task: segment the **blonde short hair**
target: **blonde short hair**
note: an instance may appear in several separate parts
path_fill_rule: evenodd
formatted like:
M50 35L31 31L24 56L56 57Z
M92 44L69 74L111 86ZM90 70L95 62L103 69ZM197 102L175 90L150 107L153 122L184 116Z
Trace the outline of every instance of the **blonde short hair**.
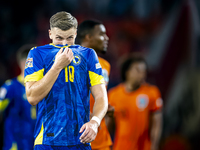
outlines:
M60 11L62 12L58 12L51 17L50 20L50 28L52 28L56 27L64 31L68 30L72 28L77 28L78 24L77 19L69 13L64 11Z

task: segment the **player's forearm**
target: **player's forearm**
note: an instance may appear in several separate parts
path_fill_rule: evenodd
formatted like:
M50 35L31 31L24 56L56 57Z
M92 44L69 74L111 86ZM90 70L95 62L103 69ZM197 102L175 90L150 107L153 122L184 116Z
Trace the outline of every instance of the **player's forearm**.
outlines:
M42 79L36 82L32 83L27 82L26 85L26 90L27 98L30 104L32 105L36 105L44 98L45 98L51 89L53 85L58 77L59 73L60 73L61 69L56 69L56 68L52 66L52 67Z
M93 109L93 116L95 116L99 118L101 121L103 119L107 111L108 107L108 101L106 96L104 96L97 98L95 101L95 103Z
M159 142L161 134L162 126L162 115L161 113L157 113L156 115L155 113L152 119L152 126L150 130L150 136L152 145L152 149L158 149Z
M97 84L99 85L92 86L90 89L93 96L95 100L95 102L93 108L93 116L98 117L99 121L101 121L105 115L108 109L108 102L107 93L106 89L105 84Z

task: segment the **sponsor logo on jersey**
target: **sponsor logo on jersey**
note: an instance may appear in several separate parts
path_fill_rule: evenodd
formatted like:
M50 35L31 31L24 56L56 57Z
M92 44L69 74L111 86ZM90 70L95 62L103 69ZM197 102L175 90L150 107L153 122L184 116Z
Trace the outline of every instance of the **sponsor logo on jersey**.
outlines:
M33 58L27 58L25 65L25 69L29 67L33 67Z
M147 95L143 94L140 94L136 99L136 104L140 111L142 111L147 107L149 103L149 99Z
M102 68L101 67L100 63L96 63L96 65L95 63L96 69Z
M73 61L72 61L75 65L79 65L81 62L81 57L79 55L75 54L74 57Z

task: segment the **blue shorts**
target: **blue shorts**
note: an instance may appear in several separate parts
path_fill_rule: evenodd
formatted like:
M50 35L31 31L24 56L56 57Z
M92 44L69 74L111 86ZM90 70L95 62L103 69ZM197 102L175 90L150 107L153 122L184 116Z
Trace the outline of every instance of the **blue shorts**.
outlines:
M87 144L78 144L80 145L68 146L56 146L42 145L35 145L34 150L91 150L91 146Z

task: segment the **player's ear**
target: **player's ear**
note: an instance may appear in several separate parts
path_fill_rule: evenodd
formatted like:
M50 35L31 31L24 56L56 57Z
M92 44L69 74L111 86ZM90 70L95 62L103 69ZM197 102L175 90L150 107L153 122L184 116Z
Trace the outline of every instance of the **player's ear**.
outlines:
M75 39L77 36L77 30L75 33Z
M90 41L91 39L91 35L90 34L86 34L85 37L86 41Z
M47 30L49 31L49 38L52 39L52 33L51 29Z

